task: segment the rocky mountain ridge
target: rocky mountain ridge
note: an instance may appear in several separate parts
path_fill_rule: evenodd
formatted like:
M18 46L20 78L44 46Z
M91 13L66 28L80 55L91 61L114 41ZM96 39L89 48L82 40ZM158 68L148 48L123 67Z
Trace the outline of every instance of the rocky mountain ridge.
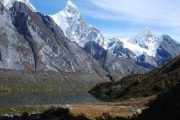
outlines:
M99 30L92 26L87 25L84 21L77 6L69 0L63 10L56 14L50 17L35 11L35 10L31 3L27 0L18 0L14 1L1 1L1 14L0 19L3 24L0 25L1 29L0 33L1 37L0 54L0 67L3 69L28 70L34 70L74 72L93 73L103 74L105 73L116 74L121 77L128 75L142 73L160 66L163 65L180 53L180 45L167 35L163 35L159 40L150 30L146 29L143 33L129 39L125 42L115 38L116 39L107 40ZM141 51L142 55L132 49L132 43L137 43L135 45L146 51ZM150 49L150 52L149 52L145 49Z
M180 54L180 45L168 35L163 35L160 37L155 36L151 30L147 28L139 34L129 38L125 40L122 40L118 38L110 39L105 38L101 32L96 28L92 26L87 25L84 20L78 8L72 1L68 0L68 1L63 10L62 10L56 14L51 16L56 23L62 28L65 34L71 41L75 42L79 45L92 56L99 61L100 65L107 71L113 73L121 73L127 75L134 73L141 73L141 71L148 71L161 66L165 64L170 60ZM125 71L130 71L125 73L121 66L131 66L130 63L134 66L129 69L125 68L124 67ZM125 60L128 62L122 63L121 59ZM167 45L167 40L169 42Z
M17 2L17 0L9 10L5 8L3 4L0 4L0 35L1 42L0 47L0 68L3 69L19 70L30 71L36 70L45 71L68 72L92 74L96 74L99 75L99 79L103 80L104 71L92 57L88 54L80 47L75 43L71 42L68 38L65 37L63 32L54 22L50 17L37 12L32 11L27 5L22 2Z
M119 73L124 76L124 75L128 75L134 73L142 73L143 69L137 65L132 61L123 59L122 61L118 58L114 57L112 53L111 55L111 52L106 50L108 42L103 35L98 29L91 25L87 25L83 19L80 12L78 8L72 1L68 0L63 10L56 14L51 16L55 22L59 25L60 28L62 28L65 34L71 41L75 42L80 46L88 53L99 62L100 66L105 70L110 73ZM128 68L124 66L129 66Z
M151 31L150 29L145 29L144 31L135 36L124 40L120 38L121 39L115 38L109 40L112 42L109 42L108 50L117 57L124 58L126 58L132 60L138 65L145 68L150 70L155 68L160 67L168 62L180 54L180 44L178 43L168 35L163 35L159 37L155 36Z

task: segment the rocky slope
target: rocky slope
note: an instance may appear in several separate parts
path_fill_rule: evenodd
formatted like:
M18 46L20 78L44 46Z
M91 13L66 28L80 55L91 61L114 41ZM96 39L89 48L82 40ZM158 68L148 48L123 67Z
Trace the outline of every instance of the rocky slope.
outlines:
M68 38L65 37L63 31L55 23L50 17L34 11L28 6L22 2L15 1L12 7L8 9L2 4L0 2L0 69L7 69L25 71L49 71L73 73L82 74L82 76L87 75L92 75L97 78L89 77L88 76L89 80L108 80L104 76L104 71L99 65L93 57L92 57L80 47L75 43L71 42Z
M106 101L116 100L120 100L124 99L140 97L155 95L165 92L174 87L180 82L180 55L163 67L152 71L143 75L134 75L125 77L117 82L105 83L99 84L94 87L90 92L90 93L96 97Z
M121 58L114 56L111 52L106 50L97 43L93 41L90 41L85 45L84 50L91 54L91 56L97 60L104 70L111 74L112 78L113 77L117 76L121 78L122 77L128 75L142 73L146 72L147 70L135 64L135 62L131 60L125 58Z

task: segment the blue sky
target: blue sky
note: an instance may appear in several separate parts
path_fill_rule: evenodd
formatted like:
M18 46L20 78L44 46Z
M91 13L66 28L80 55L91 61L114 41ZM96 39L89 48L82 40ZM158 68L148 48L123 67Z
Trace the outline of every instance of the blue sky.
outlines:
M142 31L147 27L148 27L157 35L165 34L169 34L171 37L180 42L180 7L180 0L72 0L72 2L76 4L78 7L86 23L90 24L97 27L97 28L101 30L104 35L108 37L112 37L131 36L136 34ZM43 13L52 15L63 9L67 1L68 0L30 0L34 7L35 6L38 11Z

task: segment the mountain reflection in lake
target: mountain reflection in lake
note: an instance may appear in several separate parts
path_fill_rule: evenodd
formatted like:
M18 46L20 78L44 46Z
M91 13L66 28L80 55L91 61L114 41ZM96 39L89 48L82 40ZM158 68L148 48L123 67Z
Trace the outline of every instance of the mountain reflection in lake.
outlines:
M77 104L90 103L94 103L99 102L99 101L89 94L88 91L91 87L91 86L83 84L82 83L81 87L74 85L69 84L67 85L62 85L58 87L62 89L60 89L52 91L44 92L27 92L29 91L23 92L16 92L16 91L5 93L0 92L0 105L39 105L56 104ZM64 87L65 86L67 87Z

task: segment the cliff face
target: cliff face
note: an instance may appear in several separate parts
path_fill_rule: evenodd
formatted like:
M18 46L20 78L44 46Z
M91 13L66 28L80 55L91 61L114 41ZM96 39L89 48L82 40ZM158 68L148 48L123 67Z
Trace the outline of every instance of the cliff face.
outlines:
M41 13L34 12L28 7L23 3L15 2L12 8L8 12L1 4L0 27L1 27L0 36L1 41L0 48L0 68L20 70L42 70L46 71L48 70L70 72L96 73L102 74L103 71L92 57L90 56L81 48L75 43L71 42L68 38L65 37L63 32L54 22L50 17L42 15Z

